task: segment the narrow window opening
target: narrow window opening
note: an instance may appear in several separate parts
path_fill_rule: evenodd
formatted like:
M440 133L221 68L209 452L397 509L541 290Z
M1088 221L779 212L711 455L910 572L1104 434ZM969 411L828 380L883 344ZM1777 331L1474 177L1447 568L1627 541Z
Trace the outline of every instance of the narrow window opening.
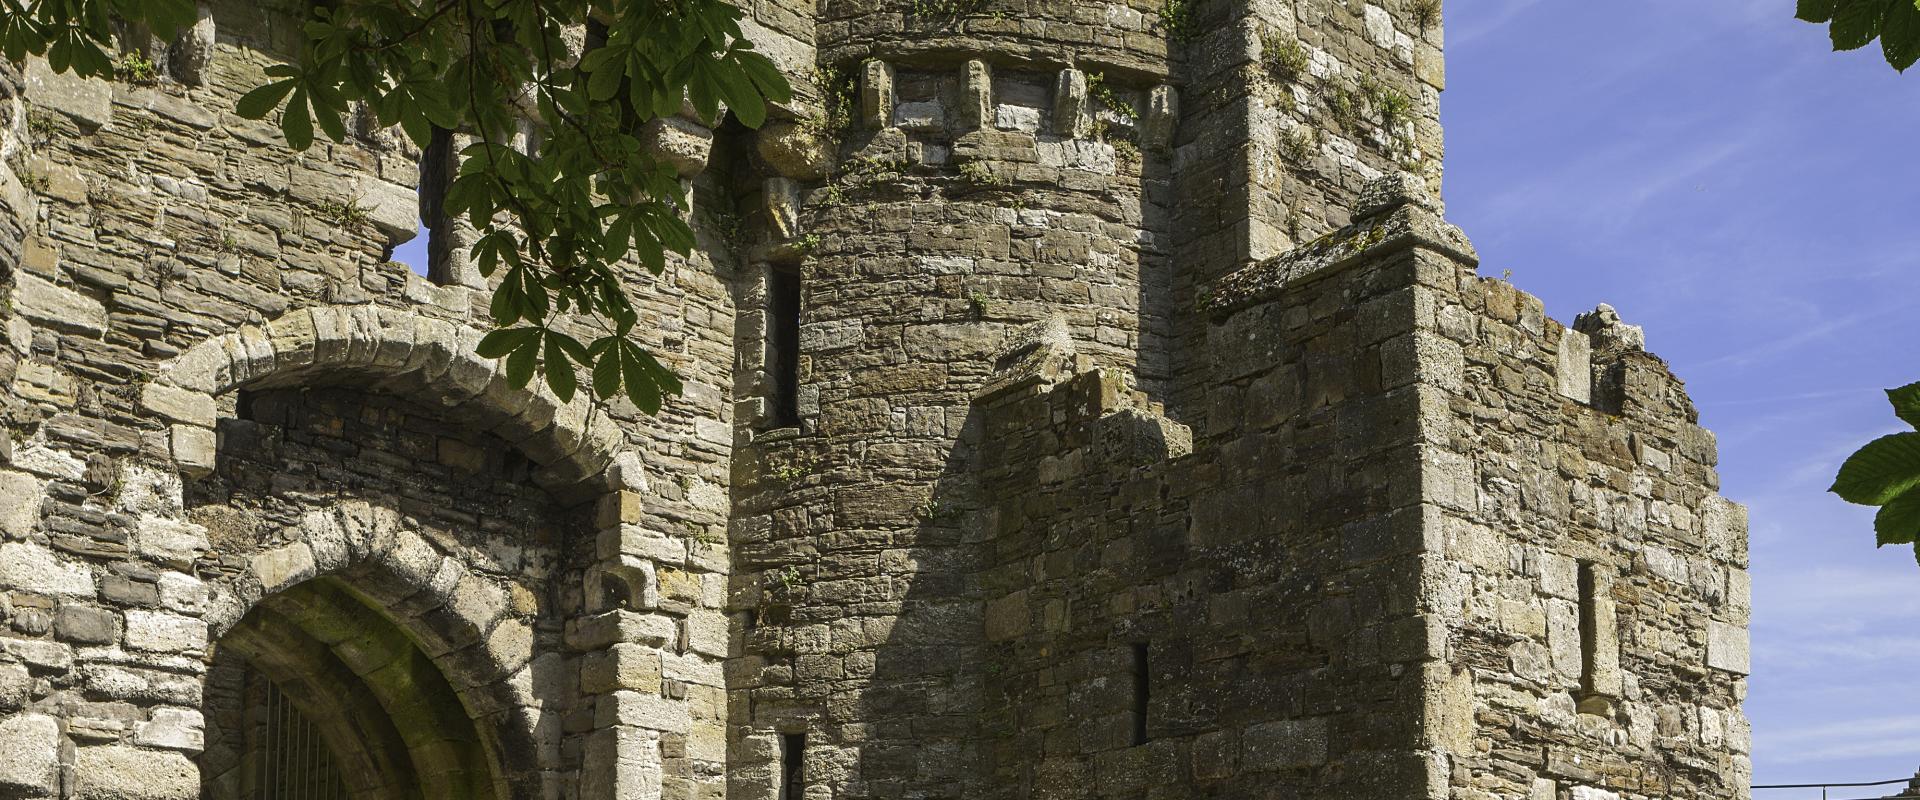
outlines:
M775 266L768 271L767 298L768 325L767 330L768 365L772 381L769 412L770 427L793 427L799 424L798 382L799 374L799 338L801 307L801 283L797 268L789 266Z
M1138 746L1148 743L1148 710L1150 698L1150 682L1148 644L1143 642L1132 645L1133 704L1131 712L1132 732L1132 744Z
M803 787L804 754L806 743L806 734L801 733L782 734L782 767L779 800L803 800Z
M456 258L453 230L455 219L445 211L445 197L457 170L457 159L451 130L434 128L430 142L421 157L419 191L421 234L415 241L424 240L424 247L403 246L403 250L423 251L424 258L409 262L415 270L437 285L448 285L457 281L453 267Z
M1579 613L1582 677L1582 691L1578 706L1580 711L1604 716L1612 713L1615 699L1622 695L1623 679L1620 671L1616 607L1611 595L1611 578L1600 564L1585 563L1580 566L1578 589L1580 596Z

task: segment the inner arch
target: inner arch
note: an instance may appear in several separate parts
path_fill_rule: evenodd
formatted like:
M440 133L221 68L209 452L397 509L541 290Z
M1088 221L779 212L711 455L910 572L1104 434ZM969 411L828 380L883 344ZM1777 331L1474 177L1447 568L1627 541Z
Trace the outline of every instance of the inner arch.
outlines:
M419 643L373 600L338 578L320 576L265 598L222 637L216 648L216 663L263 677L316 729L350 797L430 800L499 797L494 755L447 677L421 649ZM271 710L258 707L262 692L209 693L206 718L228 746L208 755L235 763L205 766L206 796L215 800L248 800L262 796L265 745L279 732L263 730Z

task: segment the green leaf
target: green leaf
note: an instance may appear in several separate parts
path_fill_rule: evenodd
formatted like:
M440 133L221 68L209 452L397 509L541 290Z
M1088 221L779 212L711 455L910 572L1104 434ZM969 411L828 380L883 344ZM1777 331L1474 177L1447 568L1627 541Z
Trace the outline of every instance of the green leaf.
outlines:
M1908 490L1882 507L1875 517L1875 528L1879 546L1915 543L1920 537L1920 488Z
M1903 72L1920 60L1920 0L1888 0L1891 4L1887 14L1881 36L1883 52L1888 63L1897 70Z
M1835 51L1843 51L1857 49L1866 45L1879 35L1889 7L1889 0L1837 0L1829 35Z
M1836 0L1798 0L1796 11L1796 18L1807 22L1822 23L1828 22L1833 16Z
M275 109L296 86L296 81L290 79L265 84L246 93L236 104L236 113L242 117L255 120L263 119Z
M644 412L650 415L657 414L661 406L661 393L639 358L644 352L630 342L622 342L619 349L624 351L621 370L628 398Z
M571 402L577 389L577 377L574 365L568 360L556 338L557 334L549 333L546 340L545 357L545 375L549 387L562 402Z
M499 358L519 349L539 333L538 329L532 328L498 329L487 334L476 347L476 353L485 358Z
M1890 434L1872 441L1846 460L1830 490L1849 502L1866 505L1884 505L1897 496L1920 483L1920 432Z
M535 372L536 359L540 349L536 346L525 346L516 350L507 358L505 363L507 376L511 385L517 388L523 388L529 384Z
M307 149L311 145L313 137L313 125L310 117L305 89L295 89L281 120L281 127L290 147L297 151Z
M1920 382L1898 388L1887 390L1888 397L1894 407L1896 415L1901 419L1920 430Z
M621 366L620 349L612 346L600 354L593 368L592 381L594 394L601 399L612 398L621 387Z

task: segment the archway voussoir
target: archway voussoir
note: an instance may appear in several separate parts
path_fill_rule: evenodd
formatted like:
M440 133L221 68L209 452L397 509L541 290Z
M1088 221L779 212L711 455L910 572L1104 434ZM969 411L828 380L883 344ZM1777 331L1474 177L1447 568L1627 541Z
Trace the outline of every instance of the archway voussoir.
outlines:
M275 355L274 366L269 375L253 376L251 380L279 380L285 374L299 374L316 363L316 351L318 335L313 308L300 308L282 315L268 323L267 330Z
M309 546L316 571L321 575L337 572L348 564L352 557L347 534L341 524L337 510L311 511L302 518L299 528L299 538Z
M264 593L271 595L319 574L310 547L303 541L257 554L250 560L248 569Z
M444 321L418 316L413 322L413 347L406 360L400 367L400 371L417 373L424 382L433 383L444 375L453 358L458 339L455 326Z
M348 354L353 344L353 328L350 310L332 306L316 306L308 309L314 332L313 366L339 366L349 364Z
M355 307L344 316L350 344L344 363L358 367L369 367L374 365L386 333L380 321L380 308L369 304Z
M270 375L276 368L278 357L270 332L264 327L250 324L242 326L227 337L230 371L225 382L216 387L216 393L223 393L238 385Z
M465 328L458 328L455 335L455 348L445 376L433 382L440 395L440 401L447 406L459 405L482 395L503 367L493 360L480 357L475 352L481 338L481 333Z
M228 347L228 337L224 336L200 342L172 360L162 372L162 380L184 389L211 395L224 390L230 383L234 370Z
M379 306L375 319L378 345L373 355L372 364L379 368L397 371L410 360L414 348L417 329L415 315Z

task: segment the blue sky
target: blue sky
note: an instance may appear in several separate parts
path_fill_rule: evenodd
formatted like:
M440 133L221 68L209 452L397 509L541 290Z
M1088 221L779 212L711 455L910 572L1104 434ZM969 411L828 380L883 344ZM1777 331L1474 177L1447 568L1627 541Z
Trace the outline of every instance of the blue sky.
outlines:
M1563 321L1601 301L1615 305L1627 321L1647 326L1649 343L1686 380L1706 425L1719 434L1723 492L1751 508L1754 668L1746 710L1754 725L1756 783L1859 781L1910 776L1920 764L1920 571L1909 548L1873 548L1870 509L1849 506L1824 492L1839 462L1862 442L1900 428L1879 390L1920 380L1920 163L1920 69L1901 77L1874 50L1834 55L1821 27L1794 21L1789 0L1456 0L1447 5L1448 88L1442 102L1448 145L1445 193L1450 217L1475 241L1489 276L1507 272ZM1797 800L1819 792L1758 792L1757 800ZM1834 798L1886 795L1863 789Z

